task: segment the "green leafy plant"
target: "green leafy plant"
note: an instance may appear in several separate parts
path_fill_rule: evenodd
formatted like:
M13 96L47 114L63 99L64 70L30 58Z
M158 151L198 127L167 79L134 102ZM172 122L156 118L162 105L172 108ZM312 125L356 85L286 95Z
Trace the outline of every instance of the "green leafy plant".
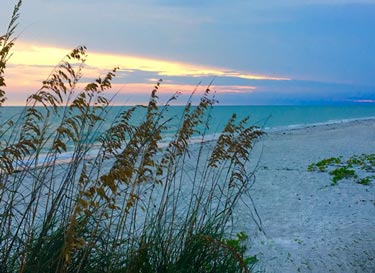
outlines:
M248 239L248 235L244 232L239 232L234 239L231 239L225 240L227 246L231 247L234 251L240 255L247 267L253 267L258 261L258 259L256 255L250 256L246 256L246 252L247 248L246 244Z
M375 176L368 176L366 177L365 177L359 180L358 183L364 185L370 185L372 179L373 181L375 178Z
M346 166L342 167L340 167L333 170L328 173L333 176L332 178L332 182L333 184L337 184L337 182L345 178L354 178L354 179L358 178L354 170L350 169Z
M310 164L308 167L308 171L318 171L322 172L326 171L328 166L341 164L342 162L342 158L340 157L333 157L325 159L324 159L316 163Z
M313 171L328 172L332 177L332 184L335 185L339 181L345 179L352 179L358 183L364 185L369 185L371 181L375 180L375 176L371 174L375 173L375 154L364 154L360 155L354 155L344 161L342 157L335 157L324 159L316 163L310 164L307 169L309 172Z

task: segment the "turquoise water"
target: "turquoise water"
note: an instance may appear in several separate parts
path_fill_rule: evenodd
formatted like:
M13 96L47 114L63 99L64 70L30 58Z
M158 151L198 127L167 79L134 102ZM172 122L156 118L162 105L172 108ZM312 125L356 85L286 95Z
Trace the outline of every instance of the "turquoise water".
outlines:
M375 105L352 105L348 106L234 106L218 107L216 113L218 121L233 111L242 117L249 115L252 122L256 125L266 129L283 129L308 126L318 124L337 123L360 119L375 118Z
M375 105L349 105L347 106L215 106L212 110L211 115L209 132L213 133L221 131L227 121L233 113L236 113L239 119L249 116L251 124L259 126L266 130L283 129L308 126L313 124L336 123L359 119L370 118L375 118ZM172 118L166 133L173 134L178 125L180 116L184 107L180 106L171 106L164 113L164 120ZM0 118L3 124L9 118L15 120L24 107L0 107ZM118 113L130 108L126 107L114 106L109 109L103 129L108 128ZM133 116L133 122L138 123L143 121L145 110L140 108Z
M363 119L375 119L375 105L352 105L348 106L215 106L212 110L209 122L209 127L205 134L205 139L211 139L216 137L218 133L222 130L233 113L237 114L239 119L249 116L249 121L251 125L255 125L260 127L266 131L280 130L323 124L338 123ZM179 125L181 115L183 111L184 107L180 106L171 106L163 112L164 120L169 120L167 128L163 133L163 142L167 142L172 139ZM117 107L110 107L102 126L91 134L93 140L112 125L117 115L122 111L129 109L129 107ZM16 121L24 107L0 107L0 118L3 124L6 120L11 119ZM145 118L145 108L136 111L133 116L132 122L139 124ZM67 152L60 155L60 160L70 159L73 148L71 143L66 143L68 148ZM58 119L54 122L53 118L49 130L51 131L56 129L58 125ZM4 134L0 135L0 139L3 144L9 137L9 132ZM200 133L195 133L195 141L201 141ZM89 152L94 155L98 152L94 149ZM198 128L202 132L204 128ZM60 111L65 110L61 107ZM17 131L12 133L17 134Z

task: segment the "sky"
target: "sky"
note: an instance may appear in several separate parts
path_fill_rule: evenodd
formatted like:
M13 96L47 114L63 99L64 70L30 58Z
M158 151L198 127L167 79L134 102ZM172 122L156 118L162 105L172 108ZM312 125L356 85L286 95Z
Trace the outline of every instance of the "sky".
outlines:
M120 67L110 95L117 92L114 104L132 104L145 103L157 79L164 79L159 92L161 100L167 100L173 93L181 91L186 97L198 86L203 90L213 81L211 88L222 105L262 105L375 103L375 0L205 0L139 0L135 1L117 0L28 0L23 3L16 33L18 37L6 70L7 105L22 105L27 97L41 87L41 81L45 80L58 62L72 49L81 44L88 47L88 59L84 74L83 82L96 78L114 67ZM16 0L0 0L0 34L4 34Z

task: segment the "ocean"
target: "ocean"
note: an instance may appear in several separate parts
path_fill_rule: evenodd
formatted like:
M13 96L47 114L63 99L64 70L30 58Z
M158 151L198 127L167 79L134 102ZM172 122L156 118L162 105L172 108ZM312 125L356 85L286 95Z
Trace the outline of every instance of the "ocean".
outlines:
M249 118L249 124L257 126L267 132L269 131L282 130L307 127L307 126L338 123L364 119L375 119L375 105L369 104L365 105L317 106L214 106L211 111L209 121L209 127L205 132L205 140L214 139L222 130L233 113L237 114L239 120L248 116ZM163 112L163 120L169 120L166 130L162 134L163 139L162 142L166 143L173 138L179 125L184 106L171 106ZM130 108L129 106L113 106L108 108L103 125L91 134L93 140L100 135L111 126L119 113ZM0 107L0 118L3 125L8 118L16 121L19 115L24 109L24 107ZM132 121L138 125L145 117L145 108L135 111ZM71 157L72 146L67 142L68 151L62 154L60 159L65 160ZM50 131L55 130L59 124L59 120L51 118ZM0 135L0 141L4 142L5 138L9 138L9 134L5 133ZM203 138L198 133L194 135L193 140L199 141ZM95 149L89 152L95 154ZM200 128L202 132L204 128Z
M364 105L316 106L214 106L211 113L209 133L218 133L223 129L226 123L233 113L237 114L239 119L249 116L251 124L258 126L265 130L282 130L292 128L304 127L314 125L337 123L363 119L375 119L375 104L366 104ZM179 118L184 108L183 106L169 106L168 110L164 112L164 118L168 119L172 118L169 128L166 133L168 136L174 133L178 125ZM11 118L15 121L19 114L23 111L24 107L13 106L9 107L0 107L0 118L2 123ZM119 112L129 109L129 106L111 106L109 109L103 129L108 128ZM141 109L135 113L133 119L135 123L142 121L144 117L144 110Z

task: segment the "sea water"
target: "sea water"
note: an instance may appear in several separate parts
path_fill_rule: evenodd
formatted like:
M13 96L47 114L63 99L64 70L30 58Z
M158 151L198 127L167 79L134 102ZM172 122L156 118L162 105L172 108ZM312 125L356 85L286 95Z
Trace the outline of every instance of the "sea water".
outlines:
M367 104L363 105L317 106L219 106L215 106L210 110L209 127L208 133L219 133L233 114L237 115L238 120L248 117L251 125L259 126L264 130L277 130L323 124L339 123L363 119L375 119L375 104ZM184 106L170 106L163 111L164 120L169 120L168 127L165 133L168 135L173 135L178 127ZM0 124L4 124L9 119L16 121L20 114L24 109L24 107L13 106L11 107L0 107ZM102 130L108 129L119 113L131 108L129 106L113 106L108 108ZM145 110L144 108L134 112L132 121L139 124L145 117ZM57 124L59 119L55 119Z
M203 140L201 135L204 131L204 140L214 139L221 132L232 115L236 113L238 121L249 116L249 124L260 127L263 131L285 130L295 128L300 128L315 125L339 123L364 119L375 119L375 105L370 104L364 105L316 106L215 106L209 110L208 115L203 118L208 121L208 128L202 127L198 128L198 132L193 136L193 140L199 141ZM166 121L166 128L162 133L163 143L170 141L174 136L181 123L181 117L184 110L184 106L171 106L167 108L162 108L158 109L164 113L161 122ZM112 126L118 114L129 109L129 106L113 106L108 108L106 112L103 112L104 121L92 134L91 139L95 140L99 136ZM11 119L16 123L25 107L0 107L0 123L4 125L7 120ZM146 109L143 107L134 112L131 122L135 124L140 124L145 118ZM61 121L52 117L49 130L52 131L56 129ZM68 151L61 156L61 159L66 159L71 156L69 142L68 145ZM4 144L4 139L10 136L5 133L0 135L0 139ZM90 152L95 155L95 149ZM64 108L58 110L62 112Z
M368 119L375 119L375 105L366 104L368 105L324 106L225 106L217 107L214 111L214 115L217 120L223 119L231 113L237 113L239 117L249 116L251 123L265 130L279 130L290 129L300 127L302 128L307 126L347 122L355 120Z

